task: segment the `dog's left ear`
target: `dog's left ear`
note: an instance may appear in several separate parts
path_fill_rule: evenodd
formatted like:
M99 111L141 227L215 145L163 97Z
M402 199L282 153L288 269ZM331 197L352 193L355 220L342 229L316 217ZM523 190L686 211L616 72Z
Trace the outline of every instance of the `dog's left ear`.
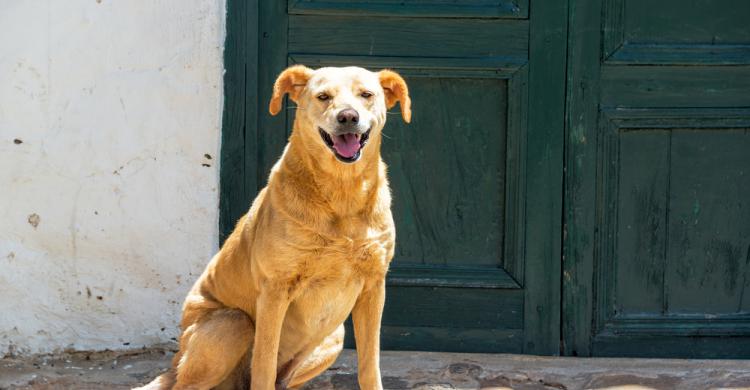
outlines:
M297 103L300 94L306 85L312 75L313 71L303 65L294 65L283 71L278 77L273 88L273 94L269 106L269 111L273 116L280 112L284 95L289 93L291 100Z
M385 98L387 109L393 108L398 101L400 103L403 120L408 124L411 120L411 102L406 84L402 77L397 73L387 69L379 72L378 74L381 85L385 93Z

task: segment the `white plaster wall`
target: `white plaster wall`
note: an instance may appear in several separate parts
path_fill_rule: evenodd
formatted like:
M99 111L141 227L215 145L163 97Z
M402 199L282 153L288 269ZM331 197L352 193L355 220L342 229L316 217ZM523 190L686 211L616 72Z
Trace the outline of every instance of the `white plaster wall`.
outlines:
M181 303L188 289L218 247L218 164L221 121L225 5L223 0L84 0L0 0L0 355L53 352L65 349L124 349L164 342L176 336Z

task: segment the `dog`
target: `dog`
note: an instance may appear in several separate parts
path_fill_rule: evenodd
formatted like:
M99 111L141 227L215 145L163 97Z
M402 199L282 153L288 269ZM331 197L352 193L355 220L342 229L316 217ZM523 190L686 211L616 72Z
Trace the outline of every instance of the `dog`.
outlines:
M406 83L400 75L390 70L373 72L357 67L325 67L314 70L298 64L284 70L275 81L269 107L272 116L280 112L285 94L297 105L293 130L282 156L272 169L268 181L190 291L184 303L178 351L174 357L171 369L143 388L148 389L242 389L265 390L299 387L328 368L343 349L344 321L352 313L358 361L358 378L361 389L382 389L379 361L380 327L385 297L385 276L394 253L395 229L390 207L391 199L385 166L380 154L382 135L388 109L400 104L403 121L411 122L411 103Z

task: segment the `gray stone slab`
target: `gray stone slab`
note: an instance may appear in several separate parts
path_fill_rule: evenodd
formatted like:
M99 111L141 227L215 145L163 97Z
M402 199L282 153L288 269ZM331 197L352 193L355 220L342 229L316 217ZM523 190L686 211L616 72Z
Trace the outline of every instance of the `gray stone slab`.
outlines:
M383 351L381 360L384 388L389 389L517 389L521 390L542 389L558 390L567 389L750 389L750 360L704 360L549 357L497 354L468 354L394 351ZM8 358L0 360L0 389L127 389L150 380L168 367L172 352L161 350L145 350L128 352L79 352L56 357ZM354 351L346 350L331 369L306 385L305 389L357 389L356 358Z

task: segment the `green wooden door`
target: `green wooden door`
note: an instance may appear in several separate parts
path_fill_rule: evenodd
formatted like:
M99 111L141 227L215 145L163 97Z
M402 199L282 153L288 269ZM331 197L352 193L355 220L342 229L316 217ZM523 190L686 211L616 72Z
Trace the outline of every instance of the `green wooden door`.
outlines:
M222 165L222 230L225 235L264 182L271 166L280 155L292 123L294 111L272 118L265 110L275 76L288 65L300 63L311 67L357 65L376 70L387 67L402 73L409 86L413 103L413 122L406 126L397 115L391 115L384 131L383 153L393 190L393 209L397 227L397 252L390 271L382 333L383 349L557 353L559 349L559 314L564 85L566 7L555 0L536 1L532 9L527 1L378 0L353 2L335 0L233 1L228 3L227 70Z
M666 0L583 0L571 2L569 35L566 203L563 323L564 353L586 355L709 357L750 357L750 130L750 2L740 0L690 1Z

